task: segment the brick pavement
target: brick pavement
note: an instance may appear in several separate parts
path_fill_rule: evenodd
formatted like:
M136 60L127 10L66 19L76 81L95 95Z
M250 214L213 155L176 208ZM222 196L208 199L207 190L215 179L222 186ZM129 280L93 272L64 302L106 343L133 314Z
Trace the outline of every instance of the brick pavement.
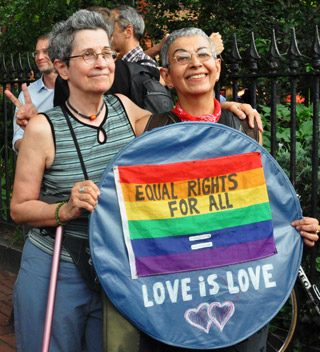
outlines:
M4 270L0 267L0 352L10 352L17 351L14 330L14 326L11 317L13 300L12 295L13 286L16 279L16 275Z

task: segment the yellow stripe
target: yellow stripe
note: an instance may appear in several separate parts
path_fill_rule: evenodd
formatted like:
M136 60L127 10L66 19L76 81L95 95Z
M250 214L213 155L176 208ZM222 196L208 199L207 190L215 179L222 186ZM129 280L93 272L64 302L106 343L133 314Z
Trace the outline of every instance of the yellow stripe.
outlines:
M266 185L256 187L230 192L191 198L183 199L184 200L178 199L171 201L143 202L125 202L125 204L128 220L141 220L164 219L176 218L188 216L192 216L214 212L220 212L229 210L242 208L257 204L269 202L269 200ZM173 202L170 207L168 203ZM210 209L210 200L212 204Z
M198 180L191 180L191 187L188 186L188 181L183 181L175 182L173 186L169 183L151 184L147 186L146 184L141 185L124 183L121 184L125 201L135 202L133 201L146 202L156 200L163 200L167 201L176 197L180 199L197 196L203 196L205 191L209 194L213 193L226 192L233 188L235 184L228 179L228 175L224 178L220 177L218 180L214 176L214 182L218 185L219 189L215 188L211 189L211 179L200 179L200 195L199 193ZM263 168L259 168L251 170L240 172L231 178L238 183L236 190L246 189L256 187L264 184L265 182Z

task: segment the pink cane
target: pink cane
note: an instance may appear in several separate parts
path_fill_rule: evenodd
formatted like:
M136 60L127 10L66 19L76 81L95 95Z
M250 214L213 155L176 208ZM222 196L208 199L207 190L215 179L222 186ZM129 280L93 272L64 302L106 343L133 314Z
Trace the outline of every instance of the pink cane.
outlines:
M55 244L52 262L50 281L49 288L46 313L45 321L41 352L47 352L49 351L51 331L54 308L56 291L58 274L60 257L62 240L63 230L63 226L58 226L56 230Z

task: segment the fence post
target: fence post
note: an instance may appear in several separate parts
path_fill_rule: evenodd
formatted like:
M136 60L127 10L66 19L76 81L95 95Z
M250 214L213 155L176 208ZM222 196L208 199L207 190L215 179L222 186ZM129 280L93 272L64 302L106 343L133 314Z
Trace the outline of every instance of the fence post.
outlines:
M276 72L278 68L278 60L281 56L277 46L275 34L275 30L273 28L272 34L272 38L270 46L269 54L270 58L270 69L271 67L270 73L275 75L271 75L271 114L270 118L271 126L271 155L275 157L277 149L277 140L276 136L277 116L277 81Z
M291 73L293 73L290 78L291 94L291 110L290 133L291 131L290 138L290 148L291 146L290 155L290 179L294 187L295 186L296 178L296 94L297 96L296 83L297 79L295 75L296 71L298 67L298 63L297 59L301 54L298 48L295 32L295 28L292 28L292 33L290 47L288 53L289 61L289 65Z
M232 75L236 75L238 73L239 69L239 62L242 59L239 52L237 44L237 40L236 33L234 33L232 49L231 54L231 63L230 67ZM238 91L238 79L234 77L233 76L232 83L233 101L238 101L237 93Z
M249 70L250 72L253 76L250 81L251 81L250 88L250 100L251 104L255 109L257 106L256 100L257 90L257 75L256 77L258 70L258 59L260 59L255 43L254 33L252 31L251 34L251 38L249 54Z

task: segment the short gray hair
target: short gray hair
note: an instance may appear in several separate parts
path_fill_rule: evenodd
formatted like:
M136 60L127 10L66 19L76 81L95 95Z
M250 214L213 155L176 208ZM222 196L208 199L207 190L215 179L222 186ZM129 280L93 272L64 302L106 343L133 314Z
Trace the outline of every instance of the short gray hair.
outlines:
M75 34L79 31L88 29L91 30L101 29L105 31L109 37L108 33L112 30L106 22L101 14L93 11L79 10L71 16L65 21L59 22L55 25L50 33L49 54L50 58L53 63L56 58L60 60L68 65L70 56L73 48Z
M126 5L121 5L123 6L114 7L116 8L112 9L118 12L118 16L115 21L118 22L122 29L126 29L128 25L132 25L134 31L134 35L137 40L139 41L142 39L145 27L145 24L143 18L135 9L131 7Z
M170 45L177 39L183 37L189 37L193 36L198 35L202 36L207 39L210 44L212 51L213 51L214 59L217 59L217 57L214 46L211 40L207 34L200 29L198 28L190 27L192 28L184 28L177 30L174 31L168 36L161 49L160 55L161 59L161 65L169 69L169 60L168 53Z

